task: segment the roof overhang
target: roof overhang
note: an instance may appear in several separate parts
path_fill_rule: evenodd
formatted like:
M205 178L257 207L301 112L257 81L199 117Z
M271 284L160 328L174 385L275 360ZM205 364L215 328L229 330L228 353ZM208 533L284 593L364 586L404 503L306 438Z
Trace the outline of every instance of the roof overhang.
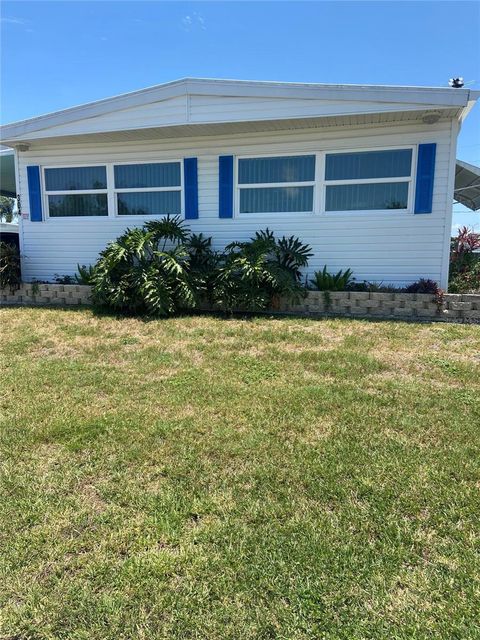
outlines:
M466 89L382 86L368 85L338 85L203 79L186 78L41 116L6 125L0 128L0 135L4 143L13 146L17 143L38 139L64 137L70 135L79 135L74 125L80 121L96 122L96 130L90 133L100 134L112 132L109 114L142 107L156 103L160 105L171 99L185 98L186 109L178 109L178 118L173 125L189 127L201 126L206 127L230 122L218 116L214 121L206 116L204 121L190 119L188 111L189 101L198 97L254 99L281 100L317 101L338 105L331 112L320 111L325 126L328 118L357 116L360 121L363 115L410 111L419 114L434 110L440 112L440 117L455 117L461 120L478 97L479 93ZM270 116L267 102L260 118L254 114L244 120L250 122L262 120L265 126ZM275 120L306 120L300 117L305 111L296 113L293 106L288 117L279 117ZM150 123L147 128L163 128L172 129L172 122L164 123ZM355 114L341 108L349 102L358 103ZM128 131L127 117L124 123L117 123L117 131ZM101 118L101 127L97 125Z
M458 160L456 162L456 169L454 195L455 200L472 210L476 211L480 209L480 168L465 162Z
M138 141L147 140L147 141L188 137L193 138L205 136L221 136L238 134L326 128L385 126L389 124L424 123L422 118L428 111L421 110L415 111L342 115L305 118L286 118L271 120L254 120L235 122L222 122L175 125L114 130L84 134L60 135L53 137L33 137L26 141L11 141L8 143L22 151L33 148L37 145L53 147L59 145ZM438 121L440 124L457 116L458 109L444 109ZM435 125L429 125L434 131Z

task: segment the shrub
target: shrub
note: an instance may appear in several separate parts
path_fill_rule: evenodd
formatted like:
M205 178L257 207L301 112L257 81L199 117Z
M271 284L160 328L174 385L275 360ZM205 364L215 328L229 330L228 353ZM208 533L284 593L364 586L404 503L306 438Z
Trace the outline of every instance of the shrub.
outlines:
M6 242L0 241L0 288L9 288L13 292L19 288L21 283L21 274L20 255L16 246Z
M14 219L14 199L10 197L6 196L0 196L0 221L6 220L4 222L11 223Z
M78 277L74 275L63 275L55 274L54 281L56 284L71 285L76 284L78 281Z
M468 266L463 272L451 275L449 283L449 292L454 293L480 293L480 257L473 254Z
M351 291L360 292L387 293L398 293L403 291L403 289L399 287L392 285L383 285L381 281L380 283L374 282L365 281L361 282L352 282L347 286L347 290Z
M327 271L327 266L325 265L322 271L316 271L313 278L309 283L316 289L322 291L343 291L350 287L354 281L352 269L341 270L334 274Z
M305 287L300 283L301 273L300 269L308 264L308 258L312 255L310 247L293 236L277 240L272 232L267 229L256 233L250 241L232 243L226 247L225 253L219 260L218 272L214 282L213 294L214 302L228 312L236 309L259 310L278 306L280 297L284 297L294 302L300 300L306 293Z
M163 316L173 314L181 309L195 306L196 300L195 291L189 276L188 253L185 244L188 237L188 231L178 217L167 216L164 220L147 222L142 228L129 229L101 252L100 257L89 276L92 287L92 299L96 304L124 312Z
M217 274L217 270L221 261L221 254L212 250L212 239L201 234L191 234L186 243L186 249L188 254L190 278L198 299L207 301L213 304L214 298L215 281Z
M440 290L437 283L434 280L421 278L407 287L403 290L407 293L415 293L430 294L437 295Z
M262 310L274 305L281 295L296 301L305 294L305 287L300 283L301 267L306 266L311 253L310 248L295 237L276 239L268 229L257 233L249 242L232 242L222 254L212 250L212 239L201 234L191 234L178 217L167 216L164 220L147 222L142 228L129 229L102 251L96 264L90 267L78 265L77 281L92 286L92 299L95 304L123 312L168 315L197 306L200 301L205 300L228 311L239 309Z
M458 234L451 242L449 290L454 293L463 293L480 291L480 255L473 252L480 248L480 234L465 226L460 228Z

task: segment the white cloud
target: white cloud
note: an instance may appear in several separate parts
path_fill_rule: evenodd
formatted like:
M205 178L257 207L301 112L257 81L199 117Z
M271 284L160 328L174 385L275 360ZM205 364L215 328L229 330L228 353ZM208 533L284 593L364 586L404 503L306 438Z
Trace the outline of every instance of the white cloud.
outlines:
M182 19L182 26L185 31L189 32L195 29L206 30L206 22L203 16L197 12L194 11L189 14L185 15Z
M15 17L1 17L0 20L2 23L11 24L23 25L26 24L25 20Z

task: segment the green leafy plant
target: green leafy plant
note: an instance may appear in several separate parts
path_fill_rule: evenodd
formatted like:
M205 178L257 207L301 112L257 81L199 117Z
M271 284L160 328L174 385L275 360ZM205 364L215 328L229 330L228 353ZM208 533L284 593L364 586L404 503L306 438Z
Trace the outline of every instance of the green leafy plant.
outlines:
M20 255L16 246L6 242L0 241L0 288L9 288L13 292L19 288L21 283L21 272Z
M75 277L77 283L83 285L92 285L93 277L95 273L95 266L91 265L81 265L77 264L77 273Z
M4 221L10 224L14 219L14 199L10 197L6 196L0 196L0 221Z
M221 262L221 255L212 249L212 241L211 237L207 237L201 234L191 234L185 244L188 255L189 265L189 275L197 297L200 300L205 300L212 303L214 299L214 292L217 270Z
M309 282L313 288L322 291L345 291L354 281L352 269L341 270L334 274L328 272L326 264L322 271L315 271L313 279Z
M467 293L471 292L475 293L480 291L480 255L478 251L480 248L480 234L465 226L460 228L456 237L452 238L451 244L449 286L449 291L453 293Z
M215 279L213 293L215 302L225 310L232 311L236 309L259 310L278 307L280 298L284 297L291 301L297 301L305 296L306 290L300 281L301 275L300 269L308 264L308 258L312 255L310 247L294 237L277 239L271 231L267 229L258 232L248 242L233 242L226 247L225 253L219 260L218 274Z
M196 303L196 294L189 275L188 252L184 244L188 237L188 231L178 216L168 216L162 220L148 222L141 228L128 229L102 252L89 277L92 288L92 298L96 304L125 312L162 316L173 314L181 309L194 307Z
M92 285L92 298L95 303L118 311L162 316L174 314L180 310L194 308L204 300L225 310L261 310L277 305L281 296L296 301L307 293L300 281L302 267L306 266L311 255L310 248L295 237L276 239L273 233L267 229L256 233L248 242L232 242L222 254L213 250L211 238L200 234L191 234L178 216L161 219L148 222L140 228L129 229L102 251L96 264L89 267L79 265L76 281Z
M360 292L387 293L399 293L403 291L403 288L392 285L385 285L381 282L368 282L370 281L357 282L353 281L347 286L347 290L351 291Z
M452 274L449 283L449 292L454 293L480 293L480 255L472 255L467 268L461 272Z

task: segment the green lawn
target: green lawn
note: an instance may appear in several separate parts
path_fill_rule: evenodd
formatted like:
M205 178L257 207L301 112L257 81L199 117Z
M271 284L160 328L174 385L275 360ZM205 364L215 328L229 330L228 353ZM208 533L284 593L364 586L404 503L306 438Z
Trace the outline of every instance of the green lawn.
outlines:
M150 322L95 316L90 310L4 309L0 313L2 328L2 394L0 514L0 638L91 640L154 639L243 640L480 639L480 326L280 318L228 319L196 316Z

